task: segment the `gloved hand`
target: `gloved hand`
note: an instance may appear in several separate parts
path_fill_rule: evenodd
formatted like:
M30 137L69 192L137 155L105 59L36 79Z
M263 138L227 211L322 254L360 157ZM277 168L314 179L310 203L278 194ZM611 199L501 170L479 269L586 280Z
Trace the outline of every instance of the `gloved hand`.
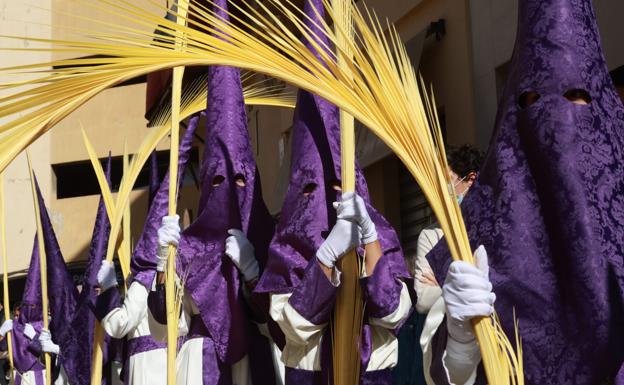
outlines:
M375 224L371 219L368 213L364 199L354 192L349 192L347 193L343 193L340 201L332 203L337 212L337 217L343 219L355 222L357 223L361 230L361 237L362 244L369 244L377 241L378 237Z
M336 262L349 251L360 245L361 236L359 227L355 222L340 218L338 218L334 226L328 236L316 252L316 256L321 263L329 268L333 268Z
M103 260L100 268L97 274L97 278L98 284L101 290L101 291L105 291L113 287L117 286L117 280L116 276L115 267L113 263L105 260Z
M158 258L157 267L157 272L164 272L169 253L169 245L178 246L181 231L179 223L179 215L175 215L173 216L164 216L162 219L162 224L158 231L159 252L157 258Z
M162 218L162 223L158 231L158 262L156 265L156 271L161 273L165 271L165 266L167 266L167 260L169 257L169 245L177 246L180 241L180 215L173 215L171 216L167 215Z
M451 263L442 291L446 307L448 332L450 337L459 342L466 343L474 341L475 337L473 333L470 320L475 317L490 316L494 310L493 306L496 297L492 290L492 285L489 281L489 271L487 254L484 246L479 246L474 254L476 265L461 261L456 261Z
M230 236L226 239L225 246L225 253L237 267L242 274L246 282L251 281L259 276L259 266L254 254L254 248L242 231L235 229L231 229L227 231Z
M24 329L24 334L28 339L32 340L36 336L36 332L34 328L30 323L26 323Z
M59 354L59 346L52 341L52 337L50 331L46 329L42 329L39 337L39 341L41 345L42 350L47 353L54 354Z
M13 329L13 321L12 319L8 319L7 321L6 319L0 327L0 335L3 337L10 331Z

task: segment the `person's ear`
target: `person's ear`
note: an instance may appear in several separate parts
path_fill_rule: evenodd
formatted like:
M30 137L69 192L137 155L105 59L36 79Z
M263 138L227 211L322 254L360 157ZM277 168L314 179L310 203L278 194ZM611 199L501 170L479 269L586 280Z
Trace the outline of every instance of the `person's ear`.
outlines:
M467 177L467 180L470 184L471 185L473 184L477 177L477 173L475 172L470 172Z

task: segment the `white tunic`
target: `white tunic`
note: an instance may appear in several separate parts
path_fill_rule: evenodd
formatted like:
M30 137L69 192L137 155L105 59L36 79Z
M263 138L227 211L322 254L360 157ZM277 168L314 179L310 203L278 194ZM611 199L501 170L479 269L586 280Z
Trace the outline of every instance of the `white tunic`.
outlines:
M28 372L21 374L21 381L22 385L37 385L36 379L36 375L35 371L28 371ZM65 385L69 384L68 378L63 368L61 368L59 375L55 381L53 381L55 385ZM46 385L46 372L44 368L41 373L43 380L43 384ZM14 378L17 379L20 375L16 370L14 373Z
M286 344L282 353L282 360L286 367L310 371L321 371L321 344L327 323L318 325L312 323L296 311L289 302L291 294L271 294L271 316L279 325L286 337ZM376 371L394 367L398 361L398 341L392 330L399 326L409 315L412 304L406 284L401 282L402 288L398 305L394 312L382 318L369 318L372 335L372 353L366 371ZM340 284L339 273L333 277L332 283L336 286Z
M440 227L436 223L424 229L420 234L418 240L417 247L415 268L413 272L414 278L414 286L417 296L416 311L421 314L427 314L433 305L441 296L442 292L440 286L435 286L421 282L421 279L424 274L434 274L426 258L427 255L443 237L443 233Z
M178 353L176 365L177 369L177 385L199 385L203 384L203 378L204 338L192 338L186 340ZM179 326L179 331L181 337L188 333L192 315L199 315L199 310L188 293L185 293L183 300L183 311ZM238 362L232 365L232 383L238 385L252 385L249 363L246 356Z
M121 338L125 337L129 340L134 338L162 333L162 331L151 330L149 326L157 323L148 321L150 316L147 310L147 303L148 291L141 283L134 281L128 289L127 293L122 306L113 310L106 315L102 321L102 325L107 333L114 338ZM167 379L166 370L167 366L166 349L157 349L136 354L128 358L127 376L129 385L166 385Z

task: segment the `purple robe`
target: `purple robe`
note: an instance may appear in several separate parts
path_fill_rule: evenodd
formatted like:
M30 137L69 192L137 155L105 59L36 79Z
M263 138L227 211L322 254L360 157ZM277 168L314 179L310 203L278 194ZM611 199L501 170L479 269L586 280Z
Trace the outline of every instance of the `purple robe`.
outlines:
M477 182L463 201L462 210L473 249L482 244L488 252L491 278L497 298L495 306L507 335L514 339L513 310L519 319L519 332L522 339L526 384L601 384L615 377L624 359L624 179L624 109L610 78L601 47L594 11L590 0L521 0L519 4L518 33L505 92L501 101L489 150ZM446 241L440 243L427 257L439 282L443 282L450 262ZM438 384L447 383L440 371L439 354L432 363L431 372ZM591 100L587 105L576 105L565 97L571 91ZM435 339L433 351L443 352L446 338ZM444 323L438 332L445 334Z
M70 356L73 346L69 337L71 332L71 322L76 309L78 293L71 276L67 268L59 246L42 196L36 178L35 181L36 190L39 203L43 235L46 254L48 299L50 316L49 327L53 341L60 346L60 358L57 362L72 368L73 362L63 362L63 357ZM36 302L41 307L41 292L39 258L33 258L29 271L29 276L27 282L31 287L24 295L24 302L33 301L34 297Z
M337 215L331 203L340 199L340 193L333 188L334 183L340 184L341 173L339 111L336 106L317 96L304 91L299 91L293 126L293 137L290 182L275 235L270 246L269 257L266 269L255 291L274 293L292 293L289 302L298 313L314 324L319 325L330 320L337 291L322 272L315 258L316 252L335 223ZM366 301L365 322L361 336L362 371L366 369L372 350L369 317L381 318L391 313L398 307L402 286L401 280L409 278L399 240L395 231L383 216L371 206L367 186L361 169L356 165L356 191L367 203L367 210L376 227L383 254L373 274L361 280ZM287 368L286 379L287 384L316 384L327 383L322 378L331 379L331 350L326 342L322 348L322 373ZM391 384L390 370L363 373L361 383ZM314 9L323 17L324 10L321 0L306 1L305 12L312 20L319 21ZM329 45L317 25L308 20L308 25L322 44ZM308 48L314 49L308 41Z
M169 172L167 172L151 203L143 231L135 248L131 261L131 265L132 279L138 281L150 291L156 274L157 256L159 248L157 232L161 225L161 218L168 214ZM189 124L179 146L178 169L178 196L190 157L195 131L200 119L200 114L195 114L190 119Z
M81 385L90 385L91 373L91 361L84 357L92 357L94 337L94 331L96 318L91 308L97 296L96 288L98 287L97 274L106 253L110 230L110 223L103 200L100 198L95 221L89 253L89 257L83 278L82 290L78 298L75 312L71 321L71 327L65 341L66 348L64 352L64 368L68 377L72 380L72 384ZM119 341L107 338L104 344L104 368L112 357L108 355L109 344L118 345ZM105 175L110 185L111 163L111 158L109 154L105 170ZM105 383L107 374L105 371L103 380Z
M46 368L39 359L40 352L34 349L33 343L24 333L24 328L27 323L31 324L38 334L42 326L42 310L40 280L39 248L37 236L35 236L31 260L26 281L20 309L20 315L14 322L13 329L11 334L13 349L13 357L15 368L19 373L25 373L29 371L41 372Z
M229 229L240 229L254 246L256 258L262 270L266 262L268 249L274 228L274 222L262 199L260 179L248 133L247 120L239 70L231 67L211 66L208 70L208 103L206 111L206 124L205 147L200 172L201 192L197 217L189 227L183 231L178 250L177 273L184 281L185 290L198 308L199 314L192 319L191 330L200 331L190 336L204 339L204 385L218 381L231 381L229 366L249 355L254 385L275 383L269 340L261 336L251 321L251 312L243 295L242 287L243 281L237 268L225 254L225 243ZM268 295L253 296L254 307L262 308L260 321L266 321L268 310ZM219 0L215 4L222 8L215 11L222 17L227 18L223 10L228 8L226 0ZM208 362L217 357L218 362Z

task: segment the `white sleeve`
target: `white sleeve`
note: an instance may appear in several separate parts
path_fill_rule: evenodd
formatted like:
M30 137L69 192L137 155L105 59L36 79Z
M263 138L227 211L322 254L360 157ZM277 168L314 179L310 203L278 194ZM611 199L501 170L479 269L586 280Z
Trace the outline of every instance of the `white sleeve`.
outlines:
M272 294L271 299L270 312L271 316L278 324L288 342L301 345L307 344L310 340L314 338L318 339L323 332L327 324L323 324L317 325L310 322L296 311L289 303L289 299L292 294Z
M286 343L281 354L282 362L288 367L305 370L316 371L320 370L320 346L324 331L327 324L316 325L307 320L294 309L289 303L290 294L271 294L270 316L277 322L285 336Z
M448 338L445 352L442 357L442 363L446 371L447 379L450 384L465 385L475 384L477 367L481 359L479 348L476 342L465 344L460 343ZM444 300L441 296L431 308L428 314L421 334L420 343L423 354L423 365L425 378L427 385L436 385L430 374L430 370L433 359L432 346L433 338L445 318L445 305Z
M123 338L131 331L136 328L145 317L147 313L147 301L148 291L143 285L135 281L131 285L128 290L125 298L121 307L116 308L107 314L102 320L102 326L109 335L114 338Z
M425 273L434 274L426 258L427 254L435 247L439 240L437 232L431 229L424 229L418 237L416 260L414 275L414 286L417 296L416 309L418 313L425 314L430 310L433 305L441 296L442 292L440 286L434 286L422 283L421 278Z

